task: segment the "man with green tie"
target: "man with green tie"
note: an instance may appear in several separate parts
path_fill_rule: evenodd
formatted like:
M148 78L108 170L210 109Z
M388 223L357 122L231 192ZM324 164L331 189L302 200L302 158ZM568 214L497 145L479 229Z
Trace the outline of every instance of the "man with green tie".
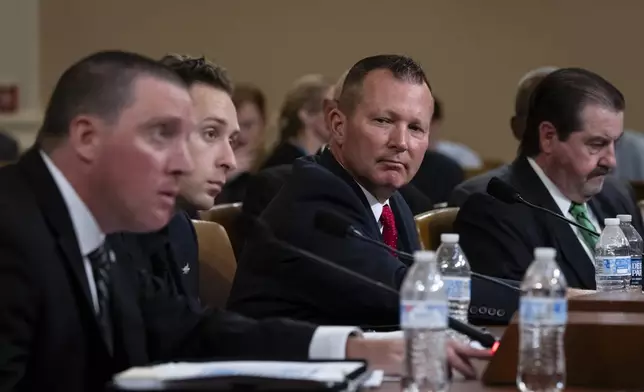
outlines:
M625 101L620 91L601 76L584 69L566 68L551 73L541 81L532 94L528 111L525 132L520 144L518 157L500 178L514 187L527 200L564 216L597 233L602 232L604 219L619 214L632 214L635 228L642 234L642 219L629 186L608 175L616 168L615 143L622 136ZM520 280L531 262L534 248L545 246L557 249L557 260L571 288L595 289L594 251L598 237L542 212L519 204L506 204L481 191L470 196L462 206L455 223L455 230L461 234L461 243L475 271L500 277Z

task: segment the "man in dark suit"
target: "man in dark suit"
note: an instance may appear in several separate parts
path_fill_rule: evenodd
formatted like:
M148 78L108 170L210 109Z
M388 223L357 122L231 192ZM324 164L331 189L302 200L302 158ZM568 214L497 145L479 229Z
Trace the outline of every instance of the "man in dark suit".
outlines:
M627 188L622 184L606 176L615 166L614 145L623 132L624 97L616 88L598 75L584 69L561 69L547 75L534 90L528 111L525 132L521 141L519 156L501 178L513 186L526 200L562 214L596 232L602 231L604 218L626 213L633 215L633 221L638 231L642 231L641 216ZM455 227L461 236L461 242L474 271L510 279L521 279L532 260L534 247L554 247L557 251L557 259L570 287L585 289L595 289L594 251L597 238L551 216L519 204L508 205L483 192L476 192L465 201L456 219Z
M154 361L166 361L184 358L293 359L349 357L375 359L375 367L402 360L402 349L391 349L391 342L381 343L348 336L347 329L334 334L313 325L285 320L256 321L218 310L195 312L182 296L171 295L163 282L135 267L130 253L105 241L106 234L124 231L136 232L158 230L167 224L174 211L179 177L194 170L186 142L190 133L195 132L194 108L187 86L175 72L153 60L128 52L110 51L93 54L73 65L64 73L54 89L36 145L17 164L0 169L0 295L0 390L99 391L115 372Z
M314 223L316 211L332 210L346 217L354 227L369 237L403 251L412 252L419 249L419 241L412 213L397 190L409 182L417 171L427 147L432 106L432 97L428 82L420 66L409 58L395 55L382 55L365 58L354 65L347 75L338 105L330 111L327 118L332 137L327 149L319 155L297 160L286 183L261 216L277 238L333 261L344 267L399 290L410 263L376 246L351 239L343 239L318 231ZM399 321L399 300L398 296L273 245L259 236L247 244L240 262L229 301L229 308L260 318L289 314L296 318L325 324L358 325L368 328L397 328Z
M525 74L519 82L515 97L514 114L510 120L510 125L513 135L517 141L521 141L525 130L525 124L531 95L537 85L550 73L557 69L554 67L541 67L532 70ZM497 177L504 176L508 173L510 166L504 165L467 180L455 187L450 196L448 204L451 206L460 207L471 194L479 192L485 192L487 185L492 177Z

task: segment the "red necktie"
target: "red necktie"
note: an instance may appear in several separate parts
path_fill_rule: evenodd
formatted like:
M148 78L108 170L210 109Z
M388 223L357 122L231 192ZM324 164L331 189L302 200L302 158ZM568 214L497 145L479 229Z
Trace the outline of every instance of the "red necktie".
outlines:
M382 235L384 243L392 248L397 249L398 235L396 227L395 220L393 213L389 205L388 204L383 206L382 213L380 217L380 222L383 228ZM391 254L396 256L392 251Z

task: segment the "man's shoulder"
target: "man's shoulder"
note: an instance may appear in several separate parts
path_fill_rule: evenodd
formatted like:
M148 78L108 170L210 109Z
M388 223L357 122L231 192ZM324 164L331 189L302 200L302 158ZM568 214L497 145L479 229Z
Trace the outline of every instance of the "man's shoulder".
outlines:
M460 206L468 199L470 195L477 193L486 193L487 186L490 180L494 177L498 177L505 181L509 181L511 170L509 165L505 165L471 178L456 186L456 187L452 193L449 205Z

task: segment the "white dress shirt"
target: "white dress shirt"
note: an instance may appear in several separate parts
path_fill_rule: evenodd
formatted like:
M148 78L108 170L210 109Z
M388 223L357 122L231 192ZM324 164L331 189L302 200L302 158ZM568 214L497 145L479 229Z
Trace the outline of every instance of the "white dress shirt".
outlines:
M389 198L384 203L380 203L374 196L361 185L358 183L366 198L370 206L375 219L378 224L381 234L383 230L383 227L380 221L380 218L382 214L383 209L385 205L389 205Z
M59 190L68 209L82 256L85 269L95 310L98 313L99 307L96 286L90 262L87 256L104 242L105 236L89 209L62 173L45 153L41 151L41 155ZM346 355L346 344L350 335L361 335L360 329L355 327L335 326L322 326L315 329L309 348L309 359L344 359Z
M572 203L547 176L538 164L531 158L527 158L529 163L544 185L564 216L574 221L577 221L569 211ZM594 251L588 246L584 240L580 229L572 225L569 225L576 235L583 248L587 254L594 266ZM588 217L597 232L601 232L601 228L590 207L584 202L587 211Z

